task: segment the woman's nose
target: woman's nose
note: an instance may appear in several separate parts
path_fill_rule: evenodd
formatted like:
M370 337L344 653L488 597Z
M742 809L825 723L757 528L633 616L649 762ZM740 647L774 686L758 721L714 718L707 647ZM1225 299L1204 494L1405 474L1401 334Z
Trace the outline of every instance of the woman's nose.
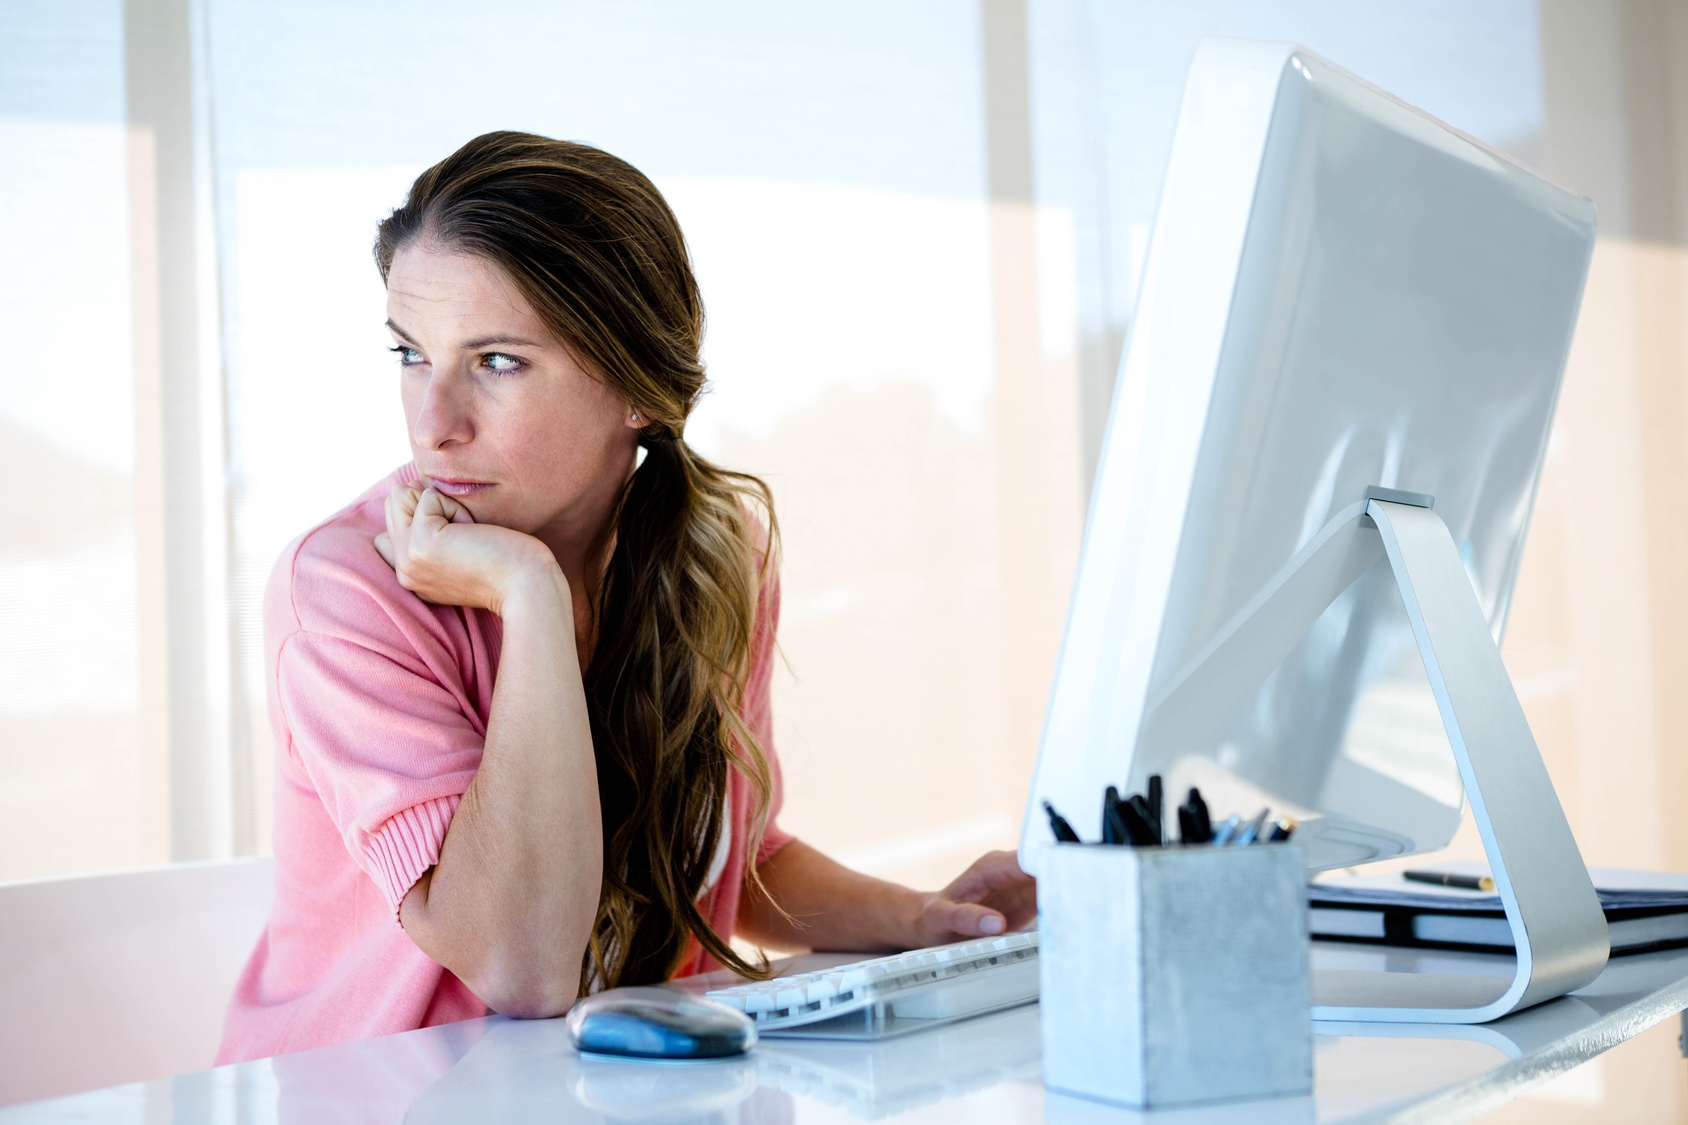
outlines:
M418 446L435 450L469 442L474 436L473 422L462 381L447 374L436 374L429 378L412 425L414 442Z

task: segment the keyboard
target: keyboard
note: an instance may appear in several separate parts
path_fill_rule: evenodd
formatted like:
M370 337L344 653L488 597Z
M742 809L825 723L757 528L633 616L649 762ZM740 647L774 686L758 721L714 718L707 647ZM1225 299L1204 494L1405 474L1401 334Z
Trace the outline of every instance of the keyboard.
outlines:
M1035 1001L1038 996L1038 933L1034 930L992 938L971 940L708 991L708 997L750 1014L760 1035L803 1034L819 1037L876 1038Z

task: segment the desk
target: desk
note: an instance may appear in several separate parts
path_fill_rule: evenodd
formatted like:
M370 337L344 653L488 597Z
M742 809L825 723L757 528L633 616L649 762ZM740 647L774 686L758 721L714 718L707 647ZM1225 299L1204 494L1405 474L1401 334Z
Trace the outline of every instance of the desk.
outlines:
M1037 1006L1028 1006L872 1044L766 1039L746 1058L702 1064L642 1064L578 1057L569 1046L562 1021L516 1021L497 1016L0 1110L0 1125L59 1125L70 1122L240 1122L244 1125L387 1122L492 1124L507 1121L809 1123L873 1119L1003 1121L1089 1125L1150 1119L1188 1125L1237 1121L1241 1108L1250 1124L1468 1120L1511 1099L1525 1087L1584 1062L1688 1006L1688 950L1615 959L1597 981L1572 996L1481 1026L1315 1025L1315 1091L1310 1097L1191 1108L1159 1114L1143 1114L1047 1092L1041 1087ZM1314 969L1504 974L1510 959L1315 942Z

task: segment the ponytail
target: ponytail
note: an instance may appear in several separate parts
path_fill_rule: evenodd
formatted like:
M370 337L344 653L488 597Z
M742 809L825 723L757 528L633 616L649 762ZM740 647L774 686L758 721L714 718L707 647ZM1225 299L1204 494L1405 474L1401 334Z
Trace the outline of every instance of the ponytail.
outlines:
M757 478L718 468L675 437L646 438L646 456L626 488L616 522L616 540L600 589L596 620L602 624L585 678L603 807L605 886L583 976L583 989L615 983L640 983L667 979L679 967L692 939L719 962L747 975L765 975L765 965L750 964L714 931L695 903L720 841L729 770L738 769L752 787L757 815L743 854L755 857L766 820L772 782L765 749L741 716L762 584L770 571L776 532L769 489ZM758 550L756 511L767 521L768 541Z

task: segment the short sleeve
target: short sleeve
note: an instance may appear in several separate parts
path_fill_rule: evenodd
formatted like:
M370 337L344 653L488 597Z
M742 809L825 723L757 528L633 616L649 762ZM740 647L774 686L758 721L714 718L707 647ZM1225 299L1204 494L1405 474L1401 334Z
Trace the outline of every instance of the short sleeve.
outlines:
M742 716L761 744L770 776L768 819L755 858L755 866L759 867L795 838L778 826L777 820L783 804L782 775L773 735L771 688L774 667L778 657L776 640L780 611L781 590L777 572L773 572L763 586L759 596L757 616L753 638L751 664L746 686Z
M459 699L426 668L346 637L299 631L286 638L277 656L274 686L291 745L287 748L308 778L356 864L374 880L395 910L418 878L436 862L453 814L480 764L485 738Z

